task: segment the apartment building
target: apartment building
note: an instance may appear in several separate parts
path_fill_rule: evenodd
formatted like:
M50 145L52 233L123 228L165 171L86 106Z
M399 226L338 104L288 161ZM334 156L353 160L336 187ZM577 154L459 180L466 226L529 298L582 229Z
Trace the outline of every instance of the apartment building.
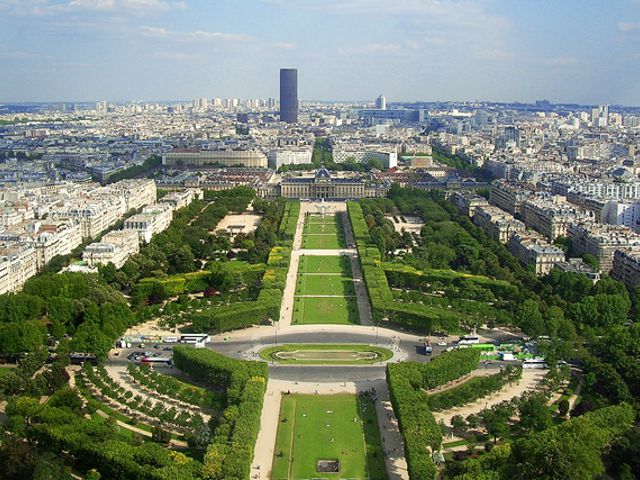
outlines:
M0 232L0 241L7 242L17 245L30 247L35 249L37 261L37 269L40 270L52 259L57 256L63 256L69 254L82 243L82 236L81 227L79 223L75 221L60 221L46 224L40 221L34 221Z
M459 210L463 214L470 217L474 216L476 208L489 206L489 202L485 198L478 195L473 192L463 192L459 191L457 192L453 192L449 199Z
M491 183L490 195L489 202L514 216L518 216L522 214L523 205L528 199L532 197L533 193L529 190L507 183L509 182L497 180Z
M162 198L160 203L165 203L170 205L175 210L177 210L187 206L196 198L201 199L203 198L203 194L202 190L198 189L185 189L187 190L173 191L168 193Z
M539 276L548 274L554 267L557 263L565 261L565 253L559 248L549 244L542 235L532 231L524 231L515 233L511 236L508 243L508 247L512 254L525 266L534 265L535 274Z
M15 292L21 289L25 282L37 272L37 256L34 248L23 246L0 244L0 294Z
M100 242L93 243L87 246L83 254L83 260L92 268L101 265L106 265L111 262L118 269L122 267L130 256L134 255L139 252L139 233L135 230L117 230L104 235Z
M137 230L141 242L150 243L152 236L165 230L171 224L173 208L168 204L159 203L151 206L145 207L141 213L132 216L127 219L124 224L124 230Z
M611 276L616 279L623 282L627 287L631 289L640 284L640 252L633 252L620 250L616 250L614 253Z
M613 260L616 250L633 251L631 252L640 251L640 236L627 227L602 224L596 224L592 225L584 224L571 225L568 229L568 235L571 240L574 251L579 254L589 254L598 258L601 272L606 273L610 272L613 266Z
M579 223L592 221L592 214L567 203L565 198L560 196L552 196L554 197L530 199L524 202L522 209L524 222L526 226L534 229L551 241L557 238L566 236L568 227Z
M504 244L508 242L512 235L525 230L525 225L508 213L496 207L490 205L476 206L473 217L473 223L482 229L495 240Z

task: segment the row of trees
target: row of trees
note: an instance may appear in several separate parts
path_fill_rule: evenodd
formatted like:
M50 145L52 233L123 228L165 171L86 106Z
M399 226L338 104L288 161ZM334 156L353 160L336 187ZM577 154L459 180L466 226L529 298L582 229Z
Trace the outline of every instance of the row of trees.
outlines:
M148 173L162 165L162 157L158 155L151 155L140 165L136 165L119 171L108 177L107 184L114 183L121 180L132 179Z
M428 396L428 403L431 411L446 410L469 403L498 391L506 385L516 382L521 378L523 368L519 367L508 366L508 367L495 374L486 376L474 377L458 386Z
M205 409L219 409L219 400L213 392L194 385L190 385L175 378L170 376L161 374L155 371L148 366L143 365L137 366L130 363L127 368L129 375L138 383L146 387L163 395L172 397L189 404Z
M145 398L141 395L137 395L131 390L127 390L112 379L103 367L99 366L95 368L86 362L82 370L82 377L99 391L101 395L110 399L122 409L131 409L147 416L151 422L172 425L174 430L185 431L189 429L195 429L204 424L202 416L187 409L168 405L162 399L149 397Z
M174 350L174 361L177 368L216 389L226 388L226 409L222 414L204 458L202 478L209 480L242 480L249 478L256 439L260 428L260 419L264 394L268 377L268 368L265 363L234 360L209 350L196 349L184 346L176 346Z
M129 480L193 480L201 478L203 467L201 463L179 452L168 450L159 444L150 442L140 443L107 420L97 416L86 418L81 410L79 402L55 401L44 404L32 397L21 397L12 400L7 404L6 412L10 419L13 442L21 442L20 448L13 446L11 460L12 470L22 463L28 464L31 456L49 452L59 458L59 463L51 462L51 476L41 478L69 478L62 475L57 477L58 470L64 472L63 462L73 466L80 472L87 472L86 478L99 479L98 471L107 478L115 478ZM7 478L32 478L13 476L10 472ZM3 443L0 450L8 447Z

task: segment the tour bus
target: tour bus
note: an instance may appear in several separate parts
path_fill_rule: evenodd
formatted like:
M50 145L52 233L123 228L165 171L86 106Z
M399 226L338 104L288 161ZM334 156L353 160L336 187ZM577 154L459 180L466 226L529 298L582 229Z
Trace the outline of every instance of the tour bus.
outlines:
M204 348L206 343L210 340L209 334L182 334L179 340L179 343L184 343L193 345L196 348Z
M166 336L162 338L162 339L164 343L177 343L179 340L180 339L176 336Z
M171 366L173 362L171 356L159 356L155 357L151 356L152 357L143 357L140 362L141 364L146 365L166 365Z
M459 345L466 345L479 344L479 338L476 336L472 336L466 335L468 336L462 336L458 342Z

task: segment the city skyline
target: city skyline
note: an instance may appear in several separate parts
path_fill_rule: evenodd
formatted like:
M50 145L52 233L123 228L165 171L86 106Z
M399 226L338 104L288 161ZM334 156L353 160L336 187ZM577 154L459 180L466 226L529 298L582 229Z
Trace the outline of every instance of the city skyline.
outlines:
M543 97L557 103L640 105L640 91L635 80L640 72L637 49L640 30L640 1L620 0L603 5L596 2L513 2L481 0L456 1L406 0L390 3L377 0L330 0L326 2L289 0L265 0L229 4L222 2L149 0L0 0L0 59L5 67L0 74L0 102L178 99L206 97L278 97L278 67L295 64L300 73L300 98L320 100L360 100L384 93L390 102L452 100L515 101L530 102Z

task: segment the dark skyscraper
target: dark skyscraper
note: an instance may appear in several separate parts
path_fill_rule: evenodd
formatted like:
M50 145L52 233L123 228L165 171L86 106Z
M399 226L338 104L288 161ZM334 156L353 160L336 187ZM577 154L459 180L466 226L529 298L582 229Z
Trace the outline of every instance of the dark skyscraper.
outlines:
M280 69L280 120L289 123L297 123L298 115L298 103L297 80L297 69Z

